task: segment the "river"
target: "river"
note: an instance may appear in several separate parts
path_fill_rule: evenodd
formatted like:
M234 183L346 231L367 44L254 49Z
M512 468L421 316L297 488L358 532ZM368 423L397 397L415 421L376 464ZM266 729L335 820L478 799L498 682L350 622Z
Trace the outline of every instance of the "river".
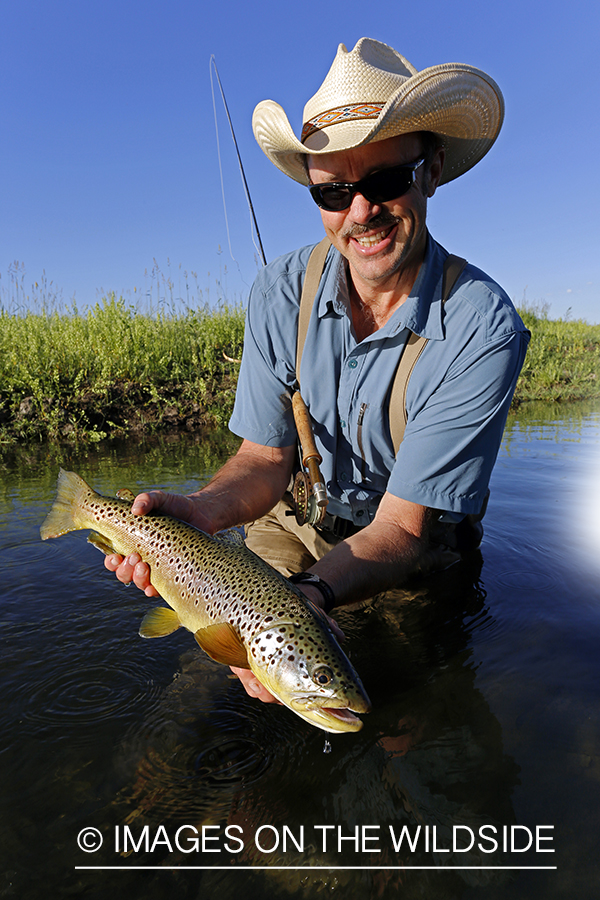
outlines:
M359 734L326 735L284 709L250 701L227 669L209 660L183 629L161 640L141 640L137 628L150 603L137 589L118 584L82 532L41 543L38 530L53 499L59 465L78 472L101 493L160 486L186 492L205 482L234 446L226 434L78 448L26 447L4 455L0 470L1 688L0 735L0 896L22 900L71 897L217 900L338 896L354 900L407 897L520 900L597 897L600 882L600 456L600 405L525 405L511 417L493 475L483 548L466 562L337 616L347 636L345 646L374 703Z

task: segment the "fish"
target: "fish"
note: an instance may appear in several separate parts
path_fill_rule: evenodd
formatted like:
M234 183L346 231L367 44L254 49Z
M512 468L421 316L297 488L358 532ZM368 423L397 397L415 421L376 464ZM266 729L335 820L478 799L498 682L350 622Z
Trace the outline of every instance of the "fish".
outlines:
M105 554L117 553L123 556L136 553L150 566L152 583L168 606L152 608L143 618L138 632L145 638L163 637L183 627L191 631L200 647L218 663L250 669L265 688L293 712L311 724L330 733L359 731L363 724L358 715L370 712L371 703L356 671L338 643L324 614L293 584L248 548L237 530L210 535L180 520L158 513L135 517L130 510L135 495L127 489L118 491L115 498L103 496L92 489L78 474L61 469L58 477L57 496L39 532L43 541L77 530L91 530L88 540Z

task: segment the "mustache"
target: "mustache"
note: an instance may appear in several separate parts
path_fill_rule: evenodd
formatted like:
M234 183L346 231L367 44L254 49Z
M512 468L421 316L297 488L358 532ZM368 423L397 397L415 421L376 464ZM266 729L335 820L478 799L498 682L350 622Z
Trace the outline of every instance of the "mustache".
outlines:
M344 230L342 236L347 238L358 237L366 233L385 229L396 225L401 220L387 211L383 211L372 219L367 225L355 224Z

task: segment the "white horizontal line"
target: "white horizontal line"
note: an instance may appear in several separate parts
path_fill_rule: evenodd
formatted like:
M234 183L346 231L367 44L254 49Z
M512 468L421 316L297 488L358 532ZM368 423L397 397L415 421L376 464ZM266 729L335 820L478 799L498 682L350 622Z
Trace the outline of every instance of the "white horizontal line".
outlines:
M234 871L239 870L275 870L288 871L311 870L356 870L360 871L373 870L391 871L424 870L448 871L453 870L556 870L558 866L403 866L268 866L239 865L223 866L190 866L178 865L147 866L127 865L125 866L75 866L75 870L208 870Z

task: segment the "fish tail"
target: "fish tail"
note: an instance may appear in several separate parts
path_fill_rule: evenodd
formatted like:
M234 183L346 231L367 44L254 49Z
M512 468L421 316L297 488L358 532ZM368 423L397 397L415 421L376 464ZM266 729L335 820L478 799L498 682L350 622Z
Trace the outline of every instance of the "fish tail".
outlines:
M75 473L65 471L61 467L58 478L57 497L48 515L40 529L40 535L43 540L60 536L68 532L88 527L81 519L79 515L83 499L94 493L84 480Z

